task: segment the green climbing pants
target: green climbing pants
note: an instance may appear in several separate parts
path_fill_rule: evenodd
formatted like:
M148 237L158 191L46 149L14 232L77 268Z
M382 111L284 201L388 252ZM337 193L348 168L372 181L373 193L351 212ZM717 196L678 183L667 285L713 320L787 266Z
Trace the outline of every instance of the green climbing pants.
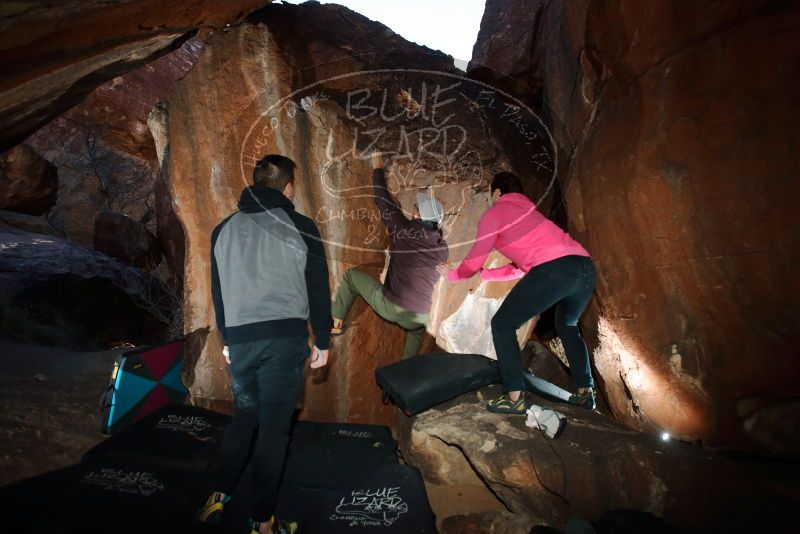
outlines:
M407 331L403 359L417 355L425 333L428 314L419 313L407 310L396 305L384 296L382 284L368 275L355 269L348 269L344 274L342 281L337 291L332 307L332 316L336 319L345 319L357 296L361 296L374 311L385 320L397 324Z

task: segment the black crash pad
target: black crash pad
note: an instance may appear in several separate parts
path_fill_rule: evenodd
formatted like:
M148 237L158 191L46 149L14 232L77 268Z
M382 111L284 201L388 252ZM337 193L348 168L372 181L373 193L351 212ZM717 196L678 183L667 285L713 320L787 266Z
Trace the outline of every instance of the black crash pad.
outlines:
M298 521L301 525L300 534L338 532L409 532L433 532L425 488L416 470L397 463L396 444L386 426L297 421L293 427L276 513L281 517ZM347 520L353 513L349 511L340 519L330 521L329 516L343 498L359 488L376 486L375 477L385 478L391 482L390 488L402 488L400 498L415 503L411 508L414 513L404 517L399 526L387 530L396 520L390 516L396 511L398 518L406 513L391 505L397 501L396 490L387 492L385 506L376 508L390 514L381 526L363 521ZM253 478L252 465L248 463L233 493L231 502L226 506L222 524L215 530L219 534L238 534L252 511L253 493Z
M0 489L4 509L0 517L0 532L46 533L129 532L209 532L209 527L193 523L194 514L212 490L211 475L228 416L189 406L174 405L164 407L86 452L81 464L13 484ZM433 532L426 492L417 471L397 464L396 443L386 426L298 421L293 425L279 501L278 515L311 523L300 532ZM240 532L251 512L253 493L252 465L247 465L226 511L223 525L214 531L220 534ZM375 514L359 515L357 493L366 489L376 503ZM350 499L349 508L340 506L340 519L330 519L337 506L347 504ZM409 504L410 513L403 508L402 503ZM379 495L381 488L390 488Z
M408 415L413 415L446 401L483 386L500 381L499 374L496 361L481 355L469 354L436 353L416 356L376 369L376 381L386 395Z
M338 488L323 488L284 480L280 489L276 514L283 518L298 521L301 527L299 534L382 533L414 534L435 533L435 517L431 509L422 477L416 468L396 463L380 464L362 473L348 484ZM235 534L248 516L252 499L252 470L248 465L227 509L220 530L221 534Z
M377 466L386 463L397 463L397 445L388 427L376 425L335 423L313 423L299 420L295 426L289 446L283 481L300 483L309 486L335 488L346 487L362 475Z
M291 517L291 512L286 503L297 503L307 495L306 502L310 504L302 520L302 533L307 534L367 533L432 534L436 532L435 517L430 506L422 476L418 470L412 466L397 464L384 464L375 468L345 488L320 491L296 485L283 485L278 512L283 512L286 517Z
M226 427L230 420L229 416L197 407L179 404L165 405L153 413L127 427L119 433L105 440L85 453L82 458L84 461L106 456L116 456L179 468L205 470L215 459Z
M0 488L0 498L4 510L0 517L0 532L40 533L139 532L159 532L182 528L191 524L196 507L205 497L202 474L134 462L118 458L99 458Z

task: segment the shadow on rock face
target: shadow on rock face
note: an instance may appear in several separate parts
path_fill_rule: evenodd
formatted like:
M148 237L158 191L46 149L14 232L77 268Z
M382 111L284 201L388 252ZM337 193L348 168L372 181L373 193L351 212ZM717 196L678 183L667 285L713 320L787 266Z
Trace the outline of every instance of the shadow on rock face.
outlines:
M199 328L185 335L185 351L183 373L182 377L185 384L189 385L193 384L195 380L194 371L195 367L205 345L209 332L209 328Z

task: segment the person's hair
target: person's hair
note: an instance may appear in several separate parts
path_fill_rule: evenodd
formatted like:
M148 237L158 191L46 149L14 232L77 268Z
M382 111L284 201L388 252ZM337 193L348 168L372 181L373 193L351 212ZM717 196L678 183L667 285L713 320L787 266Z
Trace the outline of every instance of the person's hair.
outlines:
M518 176L510 172L501 172L494 175L490 187L490 193L494 193L495 190L499 189L502 195L509 193L523 193L522 181Z
M443 233L439 227L439 224L435 221L424 221L420 219L420 224L421 224L429 230L438 232L441 234Z
M281 155L271 154L263 157L256 163L253 173L254 184L258 184L275 189L282 192L286 185L294 181L294 171L296 164L289 158Z

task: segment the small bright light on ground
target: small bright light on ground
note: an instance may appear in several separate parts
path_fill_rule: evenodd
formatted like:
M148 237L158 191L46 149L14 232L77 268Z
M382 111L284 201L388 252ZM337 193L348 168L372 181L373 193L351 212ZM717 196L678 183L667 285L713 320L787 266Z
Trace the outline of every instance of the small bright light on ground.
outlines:
M666 432L665 432L661 434L661 439L664 441L668 441L670 438L670 434Z

